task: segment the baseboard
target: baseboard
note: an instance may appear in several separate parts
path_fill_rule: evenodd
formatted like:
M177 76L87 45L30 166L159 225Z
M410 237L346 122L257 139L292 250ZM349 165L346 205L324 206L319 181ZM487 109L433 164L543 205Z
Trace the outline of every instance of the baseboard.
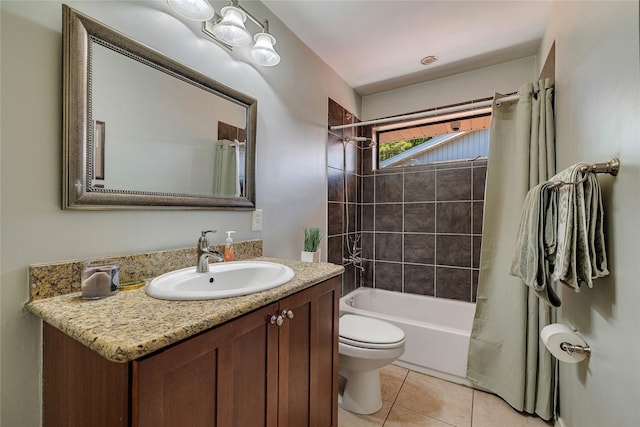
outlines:
M554 427L567 427L565 423L564 422L561 417L559 417L555 420L554 425Z

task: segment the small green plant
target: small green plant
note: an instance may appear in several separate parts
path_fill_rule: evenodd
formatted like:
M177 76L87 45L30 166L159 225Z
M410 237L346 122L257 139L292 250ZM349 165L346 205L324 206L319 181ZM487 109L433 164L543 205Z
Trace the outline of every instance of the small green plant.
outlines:
M316 227L304 228L304 252L316 252L318 248L320 241L322 237L319 228Z

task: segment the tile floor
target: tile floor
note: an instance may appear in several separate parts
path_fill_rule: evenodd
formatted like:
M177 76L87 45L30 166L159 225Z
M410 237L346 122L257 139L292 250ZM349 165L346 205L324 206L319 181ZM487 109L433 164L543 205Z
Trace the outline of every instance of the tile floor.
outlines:
M538 417L524 415L514 410L506 403L494 395L408 370L394 365L389 365L381 370L381 380L383 408L373 415L357 415L340 408L338 416L339 427L508 427L547 427L551 426Z

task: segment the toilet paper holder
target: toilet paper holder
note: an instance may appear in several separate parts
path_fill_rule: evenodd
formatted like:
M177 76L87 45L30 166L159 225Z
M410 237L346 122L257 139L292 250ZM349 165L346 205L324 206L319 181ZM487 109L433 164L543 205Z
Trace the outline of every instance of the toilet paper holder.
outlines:
M580 354L585 354L588 356L592 355L591 354L591 349L588 345L586 346L577 345L571 344L567 342L563 342L560 344L560 348L564 351L571 355L571 354L575 353Z
M557 323L553 323L544 327L540 333L540 337L543 344L558 361L568 363L578 363L591 356L591 349L587 342L582 338L576 329L564 324Z

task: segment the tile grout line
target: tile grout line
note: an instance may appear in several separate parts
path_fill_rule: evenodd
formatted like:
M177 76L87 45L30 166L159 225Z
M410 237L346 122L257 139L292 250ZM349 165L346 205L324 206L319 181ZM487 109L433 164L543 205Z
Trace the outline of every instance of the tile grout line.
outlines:
M476 391L472 386L472 399L471 406L470 423L470 427L473 427L474 421L474 416L475 397Z
M408 370L407 370L400 386L398 389L398 391L395 395L390 407L389 411L385 417L385 419L384 419L381 427L384 427L395 404L402 389L405 384L409 374L412 371Z

